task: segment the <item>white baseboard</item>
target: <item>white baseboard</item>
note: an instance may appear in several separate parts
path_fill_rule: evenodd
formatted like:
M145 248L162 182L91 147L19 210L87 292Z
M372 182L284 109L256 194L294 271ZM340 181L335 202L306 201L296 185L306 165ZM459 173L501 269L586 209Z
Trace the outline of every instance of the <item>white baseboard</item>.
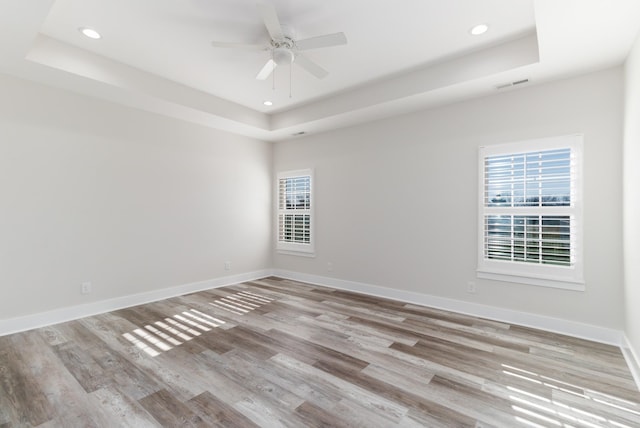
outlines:
M638 360L621 331L572 321L457 300L419 293L388 288L369 284L278 269L266 269L258 271L229 276L142 293L49 311L0 321L0 336L69 321L84 317L209 289L221 287L258 279L273 275L283 278L386 298L399 301L427 306L558 333L622 347L629 362L635 361L635 376L637 381L638 371Z
M131 295L74 306L0 321L0 336L60 323L124 308L138 305L209 289L216 288L262 278L272 275L272 269L263 270L228 276L197 282Z
M277 269L273 271L273 275L283 278L350 291L416 304L437 308L470 315L567 335L620 347L622 343L623 332L618 330L567 320L480 304L413 292L394 289L357 282L290 271Z
M626 334L623 334L623 343L621 347L624 356L626 360L636 384L640 391L640 353L636 352L636 351L627 337Z

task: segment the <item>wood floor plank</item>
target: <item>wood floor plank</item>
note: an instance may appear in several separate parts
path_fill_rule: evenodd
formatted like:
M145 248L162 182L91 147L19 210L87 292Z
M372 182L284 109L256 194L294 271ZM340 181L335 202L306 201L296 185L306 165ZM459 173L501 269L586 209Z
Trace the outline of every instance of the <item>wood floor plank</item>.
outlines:
M26 348L33 349L25 344L26 335L14 335L0 338L0 392L2 396L3 414L5 418L10 418L17 424L29 424L35 426L43 423L52 418L54 413L51 405L39 387L37 378L38 372L34 373L21 357L21 350L26 352Z
M187 427L206 426L206 423L186 405L178 400L171 394L165 390L161 390L139 400L140 404L163 426Z
M325 428L345 426L345 424L333 414L309 402L305 401L295 409L296 414L300 416L301 419L306 426L311 426Z
M110 377L92 357L90 354L79 347L74 343L66 343L53 346L52 349L69 372L84 389L88 394L102 388L110 386L113 382Z
M301 362L293 358L280 354L278 354L270 360L285 367L289 370L309 378L315 383L340 390L346 395L347 399L353 401L384 418L388 419L394 423L400 420L406 413L407 409L403 404L394 402L371 391L358 385L352 384L347 380L328 372Z
M116 349L112 349L103 347L91 347L90 352L94 359L110 377L114 384L131 398L135 400L151 394L160 390L164 386L162 382L154 373L150 373L135 363L135 359L131 360L124 354Z
M126 394L120 391L114 386L110 386L95 391L89 394L96 406L102 408L109 417L108 421L112 426L138 428L139 427L158 427L162 425L155 419L136 401Z
M0 427L208 426L219 427L430 427L510 428L540 426L587 428L600 427L640 427L640 395L620 350L612 346L492 320L273 277L190 294L0 338Z
M297 358L303 357L302 359L312 360L311 364L317 361L323 361L353 370L359 370L365 367L369 364L362 359L341 351L295 336L279 330L272 330L269 335L284 346L292 354Z
M211 355L210 358L216 361L220 370L223 372L226 377L240 385L249 392L252 396L257 397L269 407L289 413L305 400L292 391L281 387L262 376L255 370L255 366L251 364L244 364L242 359L235 356L247 352L238 350L238 352L233 351L226 355L222 356L217 356Z
M37 330L14 335L15 345L21 352L19 359L28 374L31 385L25 405L30 413L38 414L39 396L46 398L51 410L50 419L44 423L52 423L56 426L75 426L96 427L105 426L109 419L104 409L95 405L86 392L47 345Z
M211 392L206 391L189 400L186 404L196 413L209 425L215 427L235 427L252 428L258 426L231 406L215 397Z
M399 425L406 416L401 418L397 423L390 422L389 418L381 417L379 410L373 409L367 404L356 399L344 398L332 407L331 412L339 419L344 422L344 426L348 427L367 428L387 428Z
M278 385L284 389L290 391L307 402L325 410L330 411L343 397L340 391L331 385L307 382L307 378L299 373L295 373L276 363L270 360L260 360L247 353L237 351L234 355L234 362L238 365L238 360L245 364L250 366L264 378L274 384Z
M423 390L423 394L419 395L415 393L415 389L404 389L396 383L390 383L368 374L361 372L346 371L339 368L318 362L314 366L352 384L372 392L393 402L400 403L409 410L417 410L429 414L431 418L444 422L445 421L454 425L470 425L474 423L474 419L443 405L425 398L424 394L429 388Z

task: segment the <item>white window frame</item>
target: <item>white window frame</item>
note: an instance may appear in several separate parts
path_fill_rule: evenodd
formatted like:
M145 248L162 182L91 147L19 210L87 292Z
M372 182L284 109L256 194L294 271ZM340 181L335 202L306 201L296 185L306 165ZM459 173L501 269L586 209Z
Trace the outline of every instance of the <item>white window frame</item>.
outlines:
M583 135L570 135L565 136L524 141L519 142L480 147L479 155L478 228L478 260L477 277L480 278L580 291L586 290L583 275ZM485 205L485 159L490 156L536 152L569 147L571 151L571 202L569 206L515 207L490 207ZM559 266L515 261L490 259L485 257L485 215L547 215L570 216L572 233L571 266Z
M277 173L276 186L276 225L275 229L276 249L278 253L285 254L311 257L315 257L315 236L314 232L315 226L314 206L315 208L314 187L314 175L312 169L302 169L298 170L285 171ZM291 209L281 208L280 203L281 196L280 191L280 180L285 179L299 177L305 177L308 176L310 181L310 203L309 209ZM294 214L309 215L310 223L310 230L309 243L288 242L280 240L280 216L286 214Z

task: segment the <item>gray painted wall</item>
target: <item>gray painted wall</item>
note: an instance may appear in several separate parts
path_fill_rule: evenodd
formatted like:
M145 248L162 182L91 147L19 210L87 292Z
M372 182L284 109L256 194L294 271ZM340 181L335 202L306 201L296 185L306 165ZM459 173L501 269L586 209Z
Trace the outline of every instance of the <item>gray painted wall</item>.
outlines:
M0 261L0 318L9 318L171 287L228 275L265 269L271 267L271 144L210 129L0 75ZM88 295L80 294L81 283L90 280L94 291ZM223 271L226 260L233 262L231 271Z
M274 172L293 169L313 168L315 172L316 258L274 254L276 268L472 302L622 330L624 324L623 301L621 165L623 101L623 75L621 67L571 79L524 88L386 120L275 144ZM477 279L475 273L477 258L478 146L576 133L584 134L585 292L580 292ZM477 281L477 294L466 293L468 281Z
M640 35L635 43L625 66L625 107L624 158L624 239L625 304L626 322L626 334L635 352L637 364L640 364Z

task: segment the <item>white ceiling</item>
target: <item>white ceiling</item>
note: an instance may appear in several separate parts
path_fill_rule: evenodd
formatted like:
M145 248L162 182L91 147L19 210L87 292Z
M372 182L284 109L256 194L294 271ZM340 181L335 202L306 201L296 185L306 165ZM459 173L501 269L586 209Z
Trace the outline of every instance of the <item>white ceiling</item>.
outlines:
M293 28L298 39L342 31L347 35L349 45L312 51L306 54L331 72L327 78L320 80L295 67L293 97L289 99L289 66L276 70L276 92L272 94L272 80L258 81L254 78L270 56L268 52L213 48L211 40L262 44L270 39L256 7L256 0L209 1L201 0L178 1L138 0L57 0L41 28L43 34L74 46L88 50L148 72L254 109L266 111L262 101L273 96L276 109L282 110L337 91L424 64L451 54L480 47L496 41L535 30L532 0L400 0L392 1L350 0L294 1L272 0L282 24ZM486 37L471 37L467 31L475 23L496 22ZM80 26L89 26L100 31L104 38L97 42L82 37L76 29Z
M187 0L24 0L0 2L0 73L10 74L217 128L267 140L284 139L299 131L316 132L494 92L496 85L529 78L529 85L621 64L640 28L640 0ZM289 98L289 66L277 67L274 80L259 81L254 78L268 59L270 53L211 47L211 40L266 44L270 39L256 7L256 1L270 2L276 9L281 23L294 30L297 39L344 31L348 45L310 51L305 55L329 71L328 77L319 80L293 65L291 94ZM89 40L79 33L78 27L91 27L103 34L100 40ZM469 29L477 23L488 23L491 29L483 36L470 36ZM275 103L271 108L262 104L267 98Z

